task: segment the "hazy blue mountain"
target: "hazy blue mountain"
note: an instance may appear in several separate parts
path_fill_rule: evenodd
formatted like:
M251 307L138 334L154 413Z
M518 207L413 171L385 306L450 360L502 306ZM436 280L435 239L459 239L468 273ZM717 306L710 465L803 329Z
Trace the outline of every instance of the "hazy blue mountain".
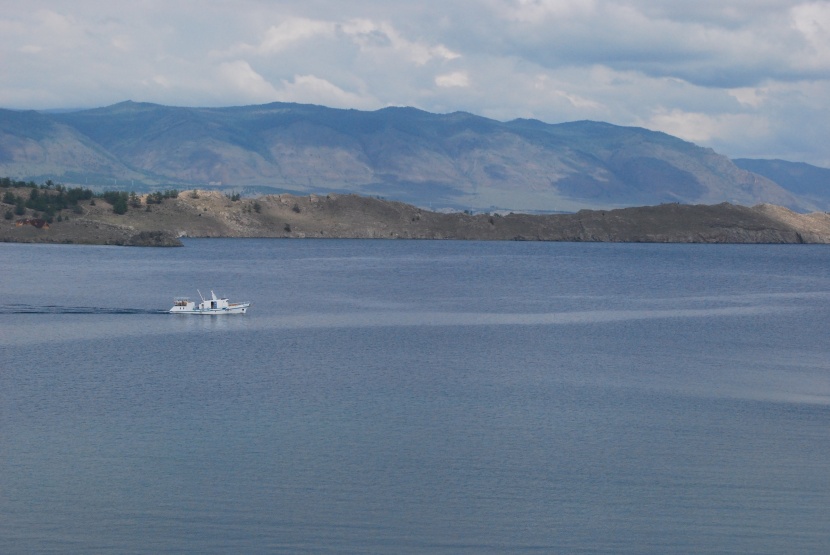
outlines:
M0 175L36 181L45 179L97 187L142 190L154 188L218 188L243 192L287 192L300 193L349 192L398 200L425 207L481 210L554 211L648 205L671 202L712 204L726 201L747 206L765 202L802 210L825 209L828 201L815 196L804 196L760 174L742 169L722 155L663 133L590 121L550 124L532 120L501 122L466 113L434 114L411 108L387 108L370 112L285 103L225 108L192 108L125 102L108 107L64 113L17 112L0 109Z
M738 167L750 171L774 181L796 195L810 201L826 210L830 204L830 169L814 166L809 164L775 159L771 160L761 159L737 159L733 161Z

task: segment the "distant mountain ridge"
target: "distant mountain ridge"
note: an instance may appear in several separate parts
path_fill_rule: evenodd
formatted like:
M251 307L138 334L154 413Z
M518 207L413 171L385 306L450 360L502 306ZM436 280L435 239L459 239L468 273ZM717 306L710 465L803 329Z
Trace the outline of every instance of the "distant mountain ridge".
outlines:
M773 181L802 198L813 202L827 211L827 197L830 190L830 169L819 167L804 163L774 159L770 160L758 159L736 159L732 161L739 167L765 177Z
M541 211L573 211L584 208L598 209L677 202L683 204L713 204L724 202L745 205L771 203L801 211L826 210L830 205L830 193L817 186L805 193L791 182L782 183L766 174L740 166L713 151L663 133L590 121L550 124L534 120L497 121L466 113L434 114L411 108L386 108L371 112L286 103L223 108L185 108L128 101L104 108L58 113L0 110L0 175L35 181L50 179L71 185L142 191L171 187L231 190L246 193L353 193L387 198L434 209Z

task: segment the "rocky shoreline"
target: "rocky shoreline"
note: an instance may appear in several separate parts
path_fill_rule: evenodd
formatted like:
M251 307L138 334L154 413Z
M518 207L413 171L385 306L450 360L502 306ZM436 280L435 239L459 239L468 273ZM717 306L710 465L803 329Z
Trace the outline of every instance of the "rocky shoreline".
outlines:
M799 214L778 206L766 205L747 207L725 203L716 205L687 205L675 204L611 210L584 210L574 214L533 215L529 214L495 214L437 213L402 203L355 195L272 195L256 198L233 199L218 192L189 191L158 204L146 205L146 197L122 215L115 214L109 204L101 199L96 202L81 201L75 211L43 227L20 223L23 217L0 220L0 242L120 245L129 246L181 246L181 237L238 237L501 240L686 243L735 243L830 244L830 216L824 213Z

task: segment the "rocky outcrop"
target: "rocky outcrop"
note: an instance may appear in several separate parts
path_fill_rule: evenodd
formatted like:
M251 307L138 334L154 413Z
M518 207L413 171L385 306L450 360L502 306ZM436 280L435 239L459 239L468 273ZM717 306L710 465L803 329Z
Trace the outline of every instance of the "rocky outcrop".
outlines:
M129 246L140 246L161 247L182 246L181 240L169 231L142 231L131 236L124 245Z

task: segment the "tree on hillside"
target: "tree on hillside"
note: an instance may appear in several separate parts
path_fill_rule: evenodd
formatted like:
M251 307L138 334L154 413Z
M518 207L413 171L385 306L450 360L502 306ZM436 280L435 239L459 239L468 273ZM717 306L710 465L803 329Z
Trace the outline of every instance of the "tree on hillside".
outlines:
M128 209L128 193L121 191L105 191L100 196L107 202L111 204L115 213L120 215L126 213Z
M113 203L113 212L120 215L127 212L128 208L127 198L124 196L119 196Z

